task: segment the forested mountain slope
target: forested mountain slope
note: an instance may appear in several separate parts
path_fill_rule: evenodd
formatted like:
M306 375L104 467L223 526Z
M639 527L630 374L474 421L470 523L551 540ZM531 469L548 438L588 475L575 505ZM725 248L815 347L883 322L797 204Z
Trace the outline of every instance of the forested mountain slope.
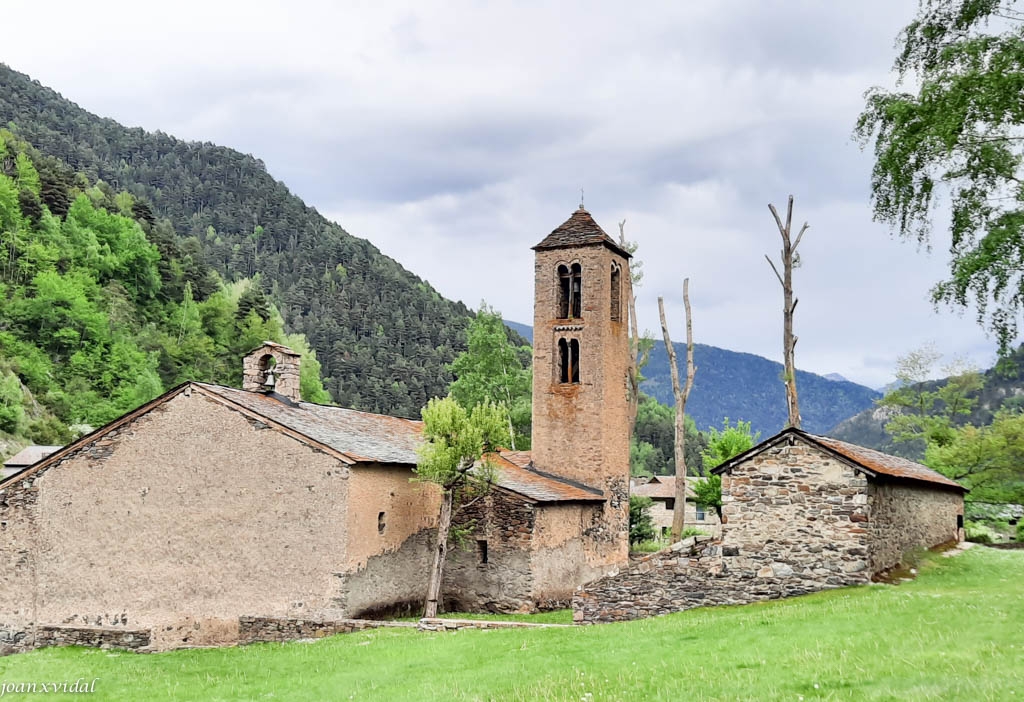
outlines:
M167 220L156 221L147 203L75 173L59 160L44 156L6 130L0 129L0 444L0 459L27 443L62 444L137 407L187 379L239 386L242 377L241 356L266 338L288 344L304 356L300 380L303 399L324 403L330 399L320 383L320 367L302 335L284 335L279 315L254 282L245 278L225 286L217 274L182 248ZM192 291L205 289L201 301Z
M464 330L471 313L462 303L451 302L365 240L353 236L326 219L268 174L263 163L250 155L208 143L186 142L162 133L124 127L113 120L97 117L24 75L0 64L0 124L10 124L13 131L44 153L57 158L92 181L99 180L151 202L156 216L168 218L183 250L199 264L208 266L228 282L255 276L281 311L288 331L305 334L322 363L325 387L342 406L415 417L430 396L444 395L451 377L446 367L464 343ZM199 281L193 292L200 302L215 291L215 284Z
M994 415L1001 408L1024 410L1024 345L1022 345L997 367L984 371L982 389L967 395L977 401L970 414L955 419L958 425L986 426L991 423ZM869 408L840 422L829 432L831 436L860 445L920 460L923 456L923 444L916 442L896 442L884 428L893 410L887 408ZM946 379L927 382L923 389L932 390L946 383Z

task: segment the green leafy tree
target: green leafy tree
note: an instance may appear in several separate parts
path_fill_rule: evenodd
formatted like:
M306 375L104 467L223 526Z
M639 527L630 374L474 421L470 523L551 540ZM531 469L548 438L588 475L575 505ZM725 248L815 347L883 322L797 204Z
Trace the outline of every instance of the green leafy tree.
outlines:
M721 476L717 474L710 474L706 479L694 482L693 489L696 503L702 505L713 507L721 520L722 514L722 501Z
M759 440L760 432L751 433L751 423L738 420L734 425L730 425L729 418L724 418L722 430L712 428L709 434L707 449L702 453L702 458L705 469L709 471L724 462L752 448Z
M902 82L914 87L913 91L895 92L876 87L868 91L866 106L858 121L855 132L863 145L873 142L875 161L871 183L875 219L889 224L902 237L929 244L940 192L949 195L951 217L950 276L932 288L934 302L976 308L979 322L995 332L1002 354L1007 354L1018 331L1019 316L1024 306L1024 136L1024 99L1024 14L1013 0L922 0L917 17L901 32L895 67Z
M897 359L896 379L899 386L878 401L878 406L892 409L892 415L884 427L897 442L914 442L921 448L946 445L954 440L956 425L969 416L976 402L975 394L981 389L983 382L981 375L962 360L956 359L942 368L941 374L948 377L942 381L929 381L941 356L932 346L925 346Z
M654 539L655 533L652 518L650 514L650 509L653 503L650 497L631 495L629 499L629 540L631 545Z
M467 410L450 396L444 399L432 398L422 412L424 442L420 449L416 472L419 480L428 481L438 485L442 493L437 525L437 540L429 575L424 617L436 617L441 597L441 584L453 518L459 510L479 499L489 491L494 478L494 467L486 457L509 440L507 414L503 407L486 401Z
M674 425L675 417L673 408L647 395L641 395L637 410L633 439L631 443L631 472L635 475L670 475L675 473L674 450ZM686 467L691 474L700 476L704 473L701 455L706 446L706 436L698 430L693 418L686 414L684 419Z
M713 427L709 433L707 447L702 455L703 464L709 476L703 481L696 481L693 487L697 504L714 507L720 519L722 506L721 493L721 479L720 475L710 473L710 470L730 459L752 448L759 440L760 432L751 433L751 423L737 420L735 425L730 425L729 419L725 417L721 431Z
M530 369L523 364L523 358L529 358L529 346L516 347L510 340L508 331L499 312L482 302L479 311L467 328L467 350L458 355L450 367L455 377L449 389L452 397L464 407L472 407L487 402L500 405L504 408L510 436L510 446L513 450L529 448L530 436L532 378Z
M930 443L925 453L925 463L935 470L969 488L968 500L991 503L1024 503L1024 413L1004 410L997 413L991 425L983 427L966 426L955 429L944 443Z

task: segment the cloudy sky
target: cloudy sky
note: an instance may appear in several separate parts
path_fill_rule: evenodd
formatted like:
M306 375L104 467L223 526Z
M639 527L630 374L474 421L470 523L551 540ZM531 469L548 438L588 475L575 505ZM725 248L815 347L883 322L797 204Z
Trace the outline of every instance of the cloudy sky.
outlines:
M656 299L664 295L675 338L683 339L682 279L689 275L696 341L781 360L781 290L763 255L777 255L780 238L766 206L796 196L795 221L812 225L800 247L804 266L796 272L798 367L821 373L835 372L874 387L890 381L895 357L932 340L947 355L963 354L985 367L994 359L994 346L967 316L931 309L927 291L946 271L945 241L939 237L931 254L891 238L886 228L872 222L868 194L871 159L850 138L867 87L890 84L894 36L915 14L916 0L649 2L311 2L129 2L57 3L49 10L39 0L6 0L4 24L43 30L5 33L0 60L52 87L94 113L188 139L210 141L256 155L297 194L355 235L366 238L448 296L476 307L483 298L510 319L532 323L532 253L529 248L570 215L584 193L586 207L614 237L623 218L646 274L638 294L640 324L660 336Z

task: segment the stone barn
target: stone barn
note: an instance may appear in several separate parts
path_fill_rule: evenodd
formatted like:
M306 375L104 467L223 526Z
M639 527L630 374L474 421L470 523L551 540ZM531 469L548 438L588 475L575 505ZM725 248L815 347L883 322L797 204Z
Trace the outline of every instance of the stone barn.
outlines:
M239 628L256 617L302 620L371 616L422 606L441 496L435 485L413 481L422 426L418 421L302 402L299 393L299 354L269 341L243 359L243 390L189 381L0 483L0 644L22 649L54 642L108 643L156 650L195 645L231 644L245 638ZM533 452L500 452L493 491L457 518L473 526L467 549L450 549L444 591L449 605L465 610L522 611L567 604L577 586L628 562L627 342L622 304L627 294L629 258L582 208L536 246Z
M621 573L587 584L574 599L574 617L585 622L636 618L714 604L734 604L789 596L842 586L862 584L898 565L908 553L962 540L965 487L913 461L791 428L787 429L713 470L722 476L722 539L695 538L676 544L670 550L650 556Z

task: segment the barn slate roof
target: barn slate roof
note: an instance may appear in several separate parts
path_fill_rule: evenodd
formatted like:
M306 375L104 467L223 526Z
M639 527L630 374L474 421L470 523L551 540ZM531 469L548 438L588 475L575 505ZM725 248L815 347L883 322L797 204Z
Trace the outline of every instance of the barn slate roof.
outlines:
M600 227L587 210L581 205L570 217L570 218L554 230L538 244L531 248L535 250L563 248L591 244L603 244L628 259L632 255L623 249Z
M23 449L8 459L3 464L5 468L22 468L30 466L63 448L62 446L44 445L31 445Z
M631 489L631 493L635 495L661 499L675 499L676 476L653 476L646 482L636 485ZM703 479L696 476L687 476L686 495L689 500L695 498L695 494L692 486L692 481Z
M350 465L366 463L414 466L418 460L417 449L422 443L422 421L376 414L338 407L292 401L288 398L274 393L251 392L207 383L188 382L173 389L161 396L65 447L57 447L55 452L32 467L0 481L3 486L17 481L71 454L122 425L146 413L177 395L195 389L207 396L291 436L312 443ZM495 456L496 468L495 485L536 502L563 502L604 501L603 491L570 480L536 470L528 452L508 451Z
M720 473L777 444L789 436L796 436L834 456L863 470L869 477L882 480L889 479L926 483L967 492L967 488L920 463L829 437L813 435L795 428L788 428L711 470L715 473Z

